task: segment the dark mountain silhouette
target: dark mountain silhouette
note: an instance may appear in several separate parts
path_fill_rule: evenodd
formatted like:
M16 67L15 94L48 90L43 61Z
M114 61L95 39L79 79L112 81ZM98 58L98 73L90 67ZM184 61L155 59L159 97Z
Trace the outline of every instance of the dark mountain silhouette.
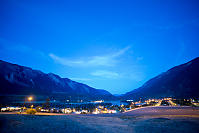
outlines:
M166 97L185 98L198 98L199 96L199 57L198 57L186 63L172 68L166 72L163 73L153 78L146 82L143 86L125 94L123 97L125 99L130 99L149 98L157 98Z
M11 96L15 95L18 96L29 95L33 95L48 96L56 98L61 98L65 99L69 97L73 99L110 99L115 97L110 93L108 91L97 89L92 88L87 85L73 81L67 78L62 78L57 75L50 73L46 74L40 71L31 69L32 68L22 66L15 64L13 64L3 61L0 60L0 95L5 102L5 98Z

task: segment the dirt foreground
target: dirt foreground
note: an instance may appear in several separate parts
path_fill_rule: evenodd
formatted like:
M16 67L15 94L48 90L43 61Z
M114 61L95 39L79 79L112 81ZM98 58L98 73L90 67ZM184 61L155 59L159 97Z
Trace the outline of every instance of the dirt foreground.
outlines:
M147 107L138 109L123 113L115 114L110 114L88 115L53 115L55 116L49 115L28 115L6 114L0 114L0 132L5 133L27 133L25 132L31 133L35 132L40 133L74 133L72 132L79 133L133 133L166 133L199 133L199 108L185 107L163 107Z

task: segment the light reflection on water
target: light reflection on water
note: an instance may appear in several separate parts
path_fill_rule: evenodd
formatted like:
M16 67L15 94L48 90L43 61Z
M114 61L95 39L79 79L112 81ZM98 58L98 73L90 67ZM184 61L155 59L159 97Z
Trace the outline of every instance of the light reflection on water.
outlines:
M54 103L57 104L55 103L60 104L72 104L76 105L87 104L98 104L100 103L88 102L67 102L53 101L49 101L50 103ZM128 103L119 101L119 100L115 101L105 101L101 103L108 103L106 104L111 103L113 105L123 105L121 104L126 105L128 105ZM32 103L39 104L46 103L46 101L30 101L32 102L27 101L25 103L30 103L34 104ZM23 101L19 101L17 102L15 103L23 103L25 102Z

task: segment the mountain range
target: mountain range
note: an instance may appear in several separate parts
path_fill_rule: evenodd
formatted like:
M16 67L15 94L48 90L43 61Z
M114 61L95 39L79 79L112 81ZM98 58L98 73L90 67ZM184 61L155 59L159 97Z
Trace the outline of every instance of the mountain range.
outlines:
M46 74L38 70L34 70L28 67L21 66L16 64L13 64L0 60L0 91L1 101L7 99L8 97L15 96L14 98L16 98L16 96L23 98L27 95L38 95L37 98L43 96L47 96L56 99L83 99L92 100L107 99L111 99L116 97L112 95L112 94L105 90L97 89L91 87L87 85L73 81L67 78L62 78L55 74L51 73Z
M46 74L38 70L34 70L31 68L22 66L15 64L10 63L0 60L0 102L4 102L20 100L24 100L24 96L33 95L37 96L37 100L42 100L47 97L54 99L64 100L68 99L73 100L98 100L102 99L105 100L128 99L132 99L136 100L141 99L170 97L177 98L199 98L199 57L198 57L182 65L176 66L161 74L149 80L145 84L138 88L119 96L114 96L106 90L96 89L84 84L73 81L67 78L62 78L55 74L51 73Z
M199 98L199 57L196 58L184 64L174 67L163 73L153 78L148 81L142 86L134 90L129 92L122 96L123 99L137 99L137 100L141 98L145 99L150 98L160 98L165 97L184 98Z

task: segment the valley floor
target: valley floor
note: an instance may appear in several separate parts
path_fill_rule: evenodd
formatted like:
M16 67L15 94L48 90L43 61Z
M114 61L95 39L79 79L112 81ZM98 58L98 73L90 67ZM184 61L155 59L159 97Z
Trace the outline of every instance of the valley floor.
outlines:
M147 107L138 109L123 113L115 114L109 114L87 115L53 115L55 116L49 115L26 115L8 114L4 114L0 113L0 132L5 133L36 133L34 132L41 133L74 133L72 132L79 133L133 133L131 132L140 133L199 133L199 108L185 107L179 107L159 106L157 107Z

